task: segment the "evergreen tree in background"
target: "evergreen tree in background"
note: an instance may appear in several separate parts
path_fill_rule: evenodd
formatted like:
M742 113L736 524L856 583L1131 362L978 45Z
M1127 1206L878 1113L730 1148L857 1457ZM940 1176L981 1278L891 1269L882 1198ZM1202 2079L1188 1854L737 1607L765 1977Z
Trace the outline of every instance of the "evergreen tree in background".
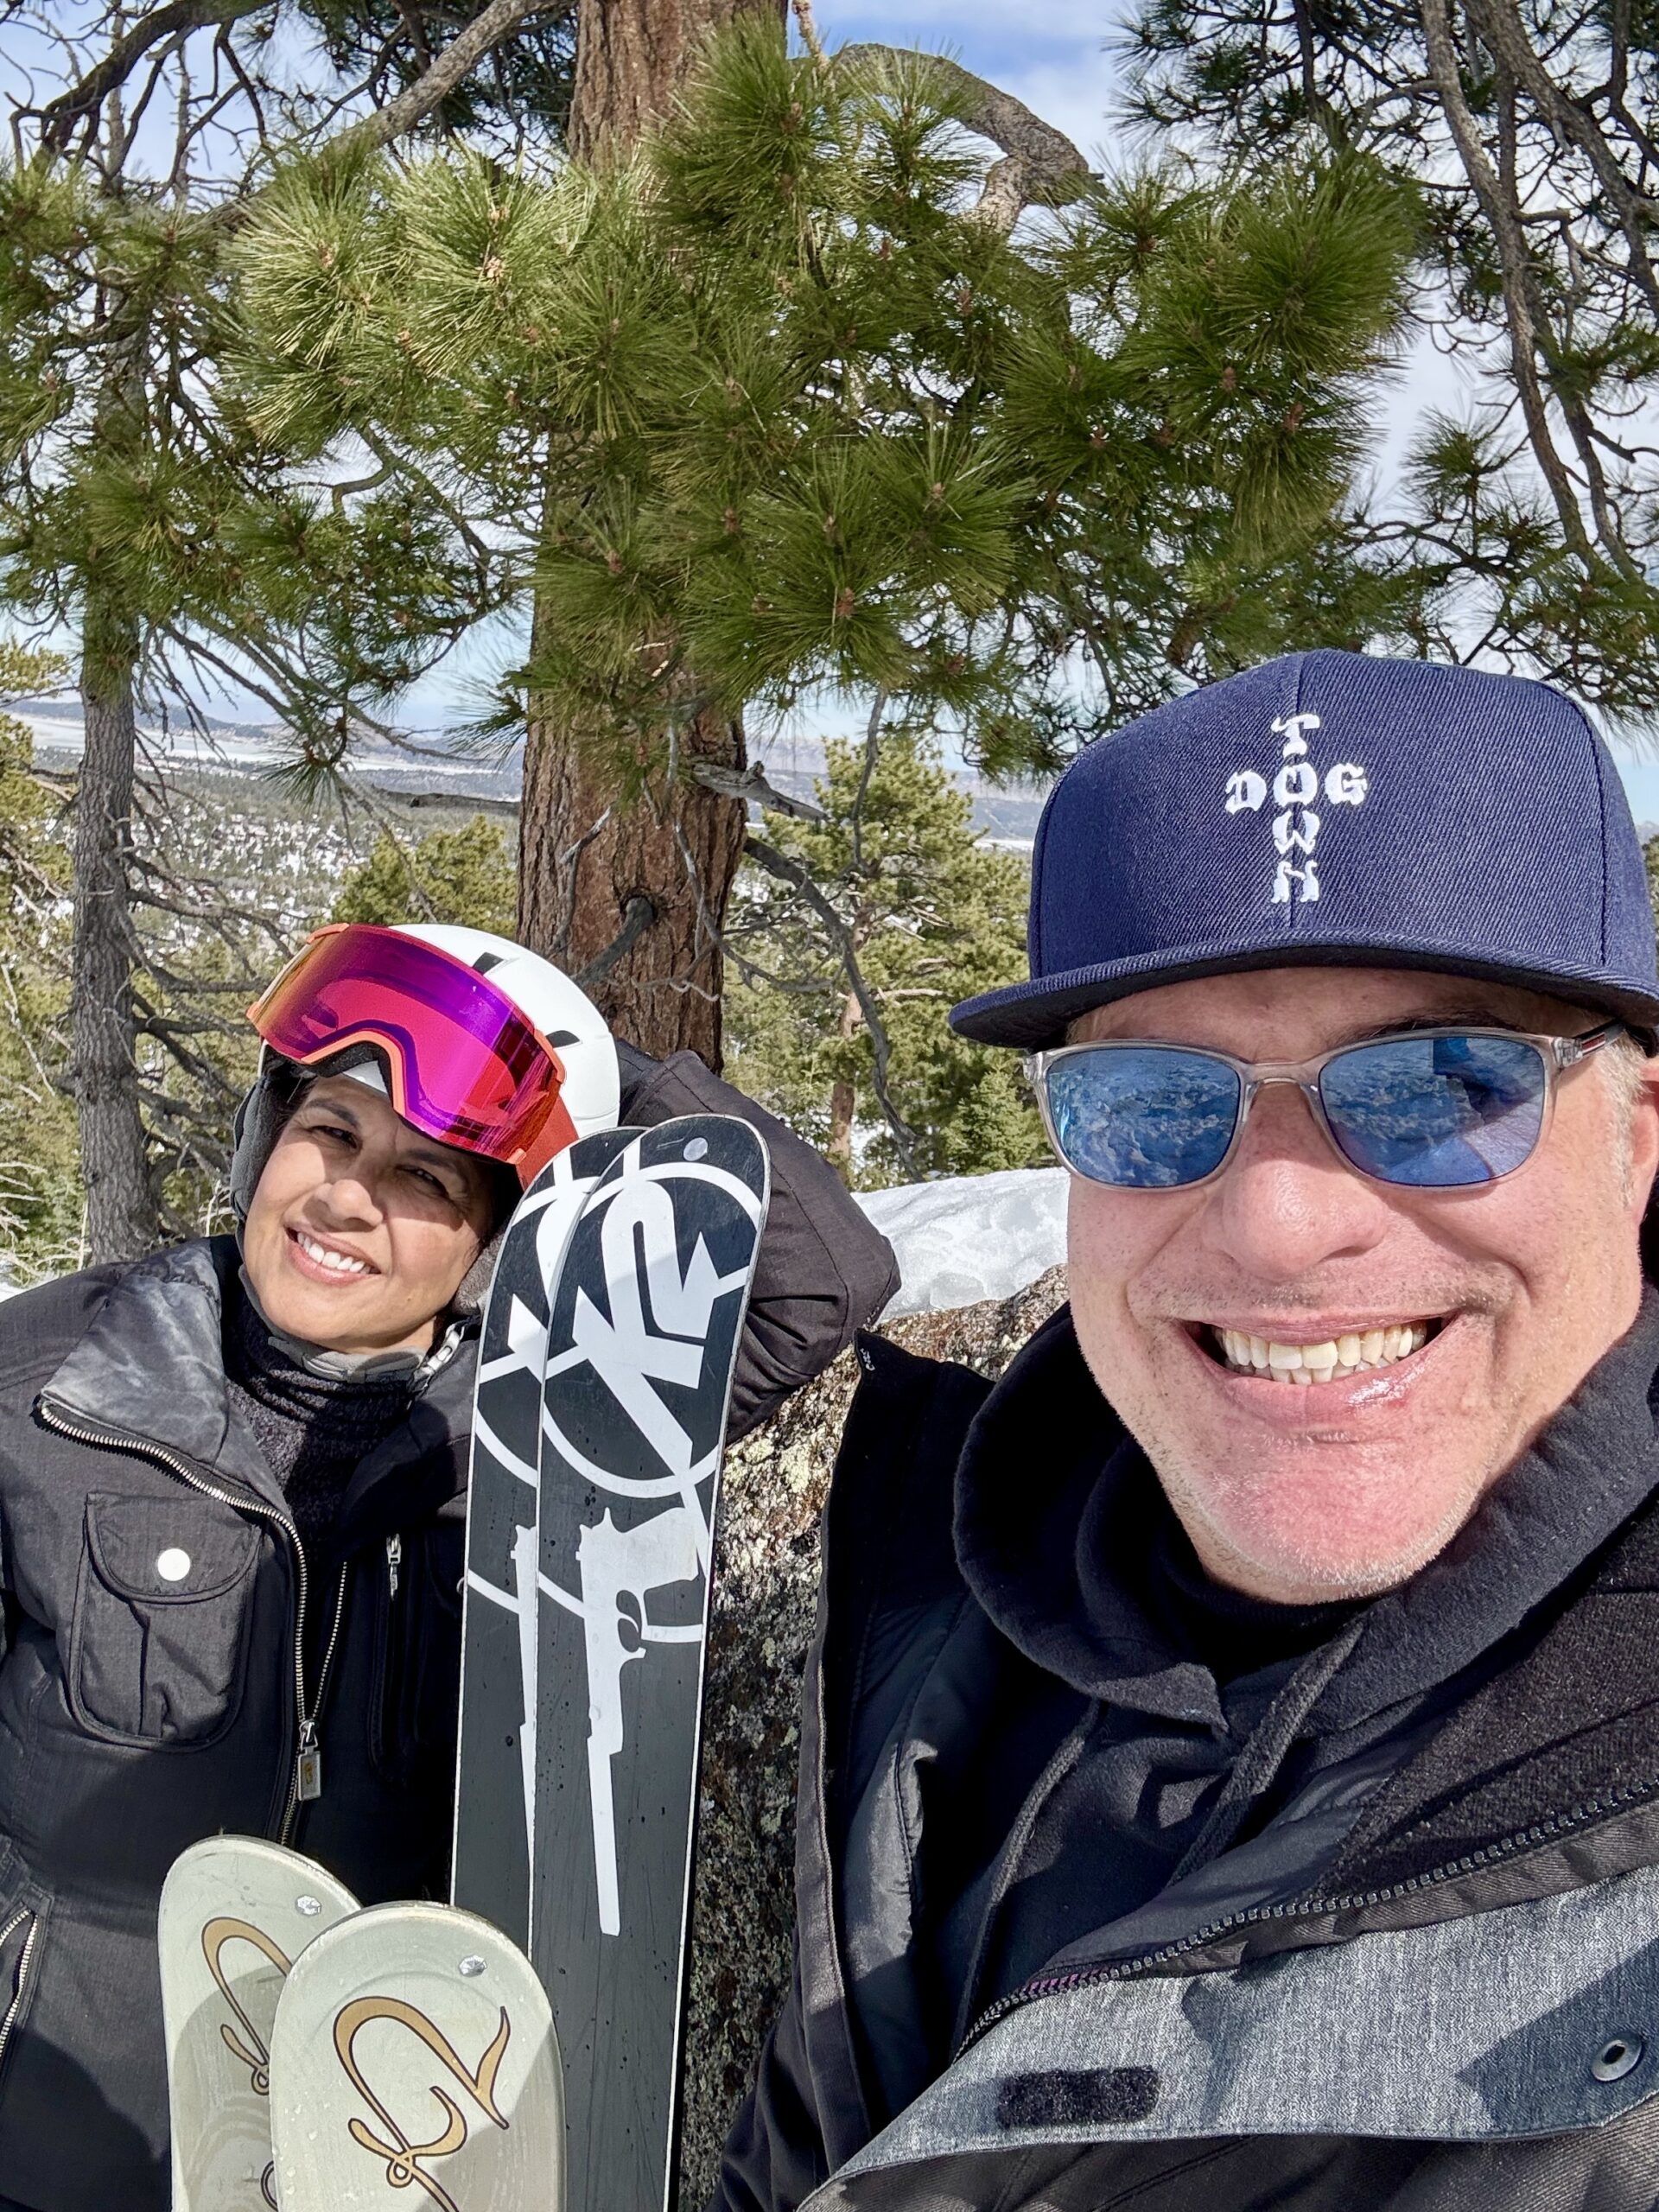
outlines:
M504 94L467 86L506 41L546 37L568 10L506 0L436 18L416 6L321 11L338 66L314 46L296 77L288 65L317 20L274 0L217 0L210 7L7 1L3 96L9 152L0 164L0 601L40 633L73 636L86 746L75 799L71 1032L91 1257L132 1257L157 1241L182 1099L146 1115L140 1028L189 1086L198 1014L179 1002L180 977L136 983L135 746L144 700L188 714L225 681L259 696L291 732L301 777L334 768L359 727L430 660L435 638L486 607L478 564L452 531L435 490L378 496L373 464L351 471L358 489L294 487L238 411L220 373L230 326L228 246L284 142L344 156L401 138L474 93L498 141ZM549 130L559 99L546 88Z
M464 925L511 937L517 914L517 872L512 841L500 826L480 813L461 830L431 831L410 845L389 830L383 832L368 860L348 877L331 910L331 921L386 925L420 921Z
M1406 7L1305 5L1287 0L1140 0L1127 38L1138 119L1234 173L1271 179L1315 146L1361 152L1418 187L1425 212L1414 272L1415 315L1465 374L1473 403L1432 413L1419 425L1402 479L1374 501L1373 531L1423 575L1419 649L1443 658L1480 657L1551 677L1618 715L1649 719L1659 706L1659 460L1650 434L1659 380L1659 19L1650 9L1580 0L1416 0Z
M1182 685L1287 646L1410 636L1416 580L1357 541L1344 502L1395 330L1414 217L1407 197L1362 162L1306 162L1267 190L1213 191L1176 172L1097 186L1067 143L998 93L1038 152L986 156L988 86L924 56L866 49L790 57L779 25L758 19L718 39L673 122L626 163L499 166L464 156L296 170L273 186L241 242L250 415L276 448L309 454L320 478L363 443L416 484L442 475L460 532L535 616L530 658L507 677L500 727L520 728L533 702L545 772L604 804L576 824L527 784L519 901L524 933L586 979L624 1032L652 1049L686 1041L718 1058L718 946L743 842L742 801L769 797L741 755L745 720L790 709L815 689L876 705L875 725L957 729L969 758L1001 774L1041 767ZM663 826L671 870L583 887L583 856L622 810ZM726 809L691 836L682 797L700 787ZM1061 202L1016 224L1028 200Z
M809 1136L858 1186L1047 1162L1040 1123L1014 1058L955 1039L946 1020L953 1002L1023 975L1028 871L1022 859L988 848L971 827L972 804L926 740L900 730L879 745L830 742L817 791L821 821L767 815L728 914L727 1010L735 1080Z
M64 1084L68 1007L70 869L60 832L66 798L33 773L31 730L3 706L58 687L67 671L60 656L0 643L0 1236L8 1274L26 1279L74 1266L81 1247L81 1199L73 1108Z

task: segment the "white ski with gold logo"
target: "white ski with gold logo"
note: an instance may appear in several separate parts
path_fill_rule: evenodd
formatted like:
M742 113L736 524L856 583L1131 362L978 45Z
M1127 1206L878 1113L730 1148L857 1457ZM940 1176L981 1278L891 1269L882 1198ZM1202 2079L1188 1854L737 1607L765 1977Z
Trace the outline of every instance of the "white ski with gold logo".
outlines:
M185 1851L170 1871L162 1894L158 1935L171 2119L173 2212L277 2212L272 2164L270 2093L271 2041L279 1999L292 1967L315 1937L358 1910L356 1898L321 1866L259 1838L212 1838Z
M441 2212L561 2212L564 2196L564 2116L557 2047L548 2000L525 1955L488 1922L448 1907L413 1902L367 1908L334 1927L305 1951L284 1985L273 2030L271 2118L277 2202L283 2212L405 2211L412 2203Z

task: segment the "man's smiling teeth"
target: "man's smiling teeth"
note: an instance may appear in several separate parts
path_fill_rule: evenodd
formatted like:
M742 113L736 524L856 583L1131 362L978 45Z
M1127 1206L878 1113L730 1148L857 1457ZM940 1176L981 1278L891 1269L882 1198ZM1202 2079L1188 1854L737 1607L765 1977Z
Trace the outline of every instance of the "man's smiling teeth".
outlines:
M1216 1328L1211 1332L1230 1370L1297 1386L1344 1380L1367 1371L1387 1367L1421 1348L1431 1334L1429 1325L1420 1321L1345 1334L1318 1344L1289 1344L1226 1328Z
M325 1247L302 1231L296 1230L296 1238L302 1251L314 1262L341 1274L361 1275L370 1272L367 1262Z

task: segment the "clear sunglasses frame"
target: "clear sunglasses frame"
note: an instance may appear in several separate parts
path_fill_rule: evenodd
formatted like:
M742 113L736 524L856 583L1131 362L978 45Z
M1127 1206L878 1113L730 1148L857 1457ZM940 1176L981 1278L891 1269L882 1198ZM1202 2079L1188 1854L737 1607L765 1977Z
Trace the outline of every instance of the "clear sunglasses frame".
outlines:
M1231 1136L1223 1156L1208 1173L1179 1184L1155 1185L1120 1185L1086 1176L1108 1186L1149 1195L1197 1189L1223 1175L1236 1150L1258 1091L1269 1084L1293 1084L1302 1092L1316 1125L1344 1166L1365 1179L1391 1189L1449 1192L1485 1189L1523 1169L1542 1146L1551 1124L1556 1083L1560 1076L1591 1058L1626 1031L1626 1024L1616 1019L1580 1036L1539 1034L1466 1024L1402 1030L1351 1042L1299 1063L1249 1063L1211 1048L1180 1045L1166 1039L1116 1038L1090 1040L1024 1055L1023 1070L1034 1092L1047 1140L1058 1160L1069 1173L1084 1176L1062 1150L1052 1123L1047 1076L1060 1063L1083 1055L1124 1049L1167 1049L1224 1065L1240 1079L1239 1103ZM1544 1071L1544 1093L1537 1135L1522 1160L1476 1183L1442 1185L1410 1184L1373 1174L1350 1158L1335 1133L1325 1107L1319 1080L1325 1067L1350 1054L1390 1044L1453 1037L1497 1039L1535 1047Z

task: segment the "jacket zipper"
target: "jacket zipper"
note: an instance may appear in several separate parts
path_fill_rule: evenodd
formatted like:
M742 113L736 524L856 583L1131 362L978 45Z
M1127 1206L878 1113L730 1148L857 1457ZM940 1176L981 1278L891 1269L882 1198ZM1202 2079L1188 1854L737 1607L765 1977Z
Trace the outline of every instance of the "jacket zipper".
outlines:
M316 1729L341 1629L350 1569L348 1563L341 1567L332 1624L318 1675L315 1698L308 1714L302 1705L294 1794L284 1824L281 1840L289 1840L300 1802L313 1802L322 1795L322 1770Z
M26 1919L29 1923L16 1969L12 1996L3 2016L0 2018L0 2063L3 2063L6 2050L27 1989L29 1971L39 1933L40 1920L25 1908L22 1908L0 1929L0 1944L8 1940Z
M388 1573L388 1599L394 1602L398 1592L403 1551L401 1535L392 1534L385 1538L385 1554Z
M301 1796L302 1764L308 1755L315 1761L315 1709L307 1712L302 1640L309 1590L307 1563L296 1524L275 1508L248 1494L236 1495L195 1471L186 1460L162 1446L115 1432L100 1432L66 1419L44 1397L36 1402L40 1417L48 1427L73 1440L154 1460L192 1489L240 1513L256 1513L281 1530L291 1547L296 1567L296 1598L294 1629L294 1668L297 1741L289 1774L288 1794L276 1840L285 1845L289 1839ZM334 1627L324 1662L324 1676L337 1638L345 1596L345 1575L343 1571Z
M953 2056L959 2056L1008 2013L1040 1999L1104 1983L1135 1979L1198 1949L1234 1930L1317 1912L1322 1916L1375 1907L1433 1887L1568 1834L1591 1821L1630 1808L1659 1790L1659 1782L1649 1778L1586 1802L1567 1814L1550 1817L1471 1853L1401 1882L1363 1891L1330 1896L1310 1891L1276 1904L1251 1907L1218 1919L1169 1944L1132 1959L1077 1968L1062 1975L1038 1978L988 2006L969 2030Z

